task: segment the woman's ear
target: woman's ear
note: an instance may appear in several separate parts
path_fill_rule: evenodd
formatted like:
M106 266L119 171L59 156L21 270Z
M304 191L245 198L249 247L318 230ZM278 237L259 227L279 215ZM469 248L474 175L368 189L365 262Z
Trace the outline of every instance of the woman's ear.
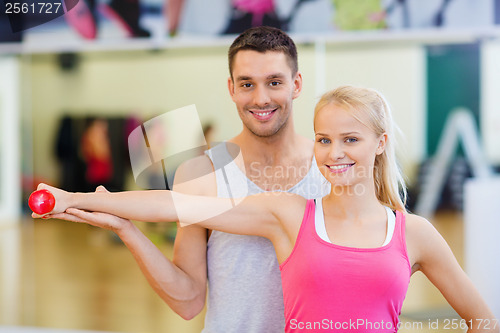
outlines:
M381 155L384 152L387 141L388 136L387 133L384 133L380 136L378 146L376 152L377 155Z

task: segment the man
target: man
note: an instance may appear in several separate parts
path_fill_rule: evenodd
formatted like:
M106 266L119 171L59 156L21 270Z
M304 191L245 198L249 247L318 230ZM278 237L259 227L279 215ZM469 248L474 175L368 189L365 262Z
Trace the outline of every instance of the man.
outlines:
M292 114L293 100L299 96L302 88L302 77L297 65L297 52L294 42L281 30L268 27L259 27L249 29L236 38L229 50L229 70L228 89L244 126L242 132L227 142L211 149L204 155L185 162L178 168L174 183L174 191L197 195L242 197L264 191L290 191L311 198L324 196L328 190L313 158L313 142L295 133ZM233 235L205 229L196 225L179 228L175 242L173 260L169 261L130 221L106 214L79 211L75 219L112 230L117 233L132 253L151 286L173 310L185 319L191 319L204 308L208 280L209 297L204 332L284 332L284 310L279 267L271 242L261 237ZM243 160L234 160L234 146L239 147Z

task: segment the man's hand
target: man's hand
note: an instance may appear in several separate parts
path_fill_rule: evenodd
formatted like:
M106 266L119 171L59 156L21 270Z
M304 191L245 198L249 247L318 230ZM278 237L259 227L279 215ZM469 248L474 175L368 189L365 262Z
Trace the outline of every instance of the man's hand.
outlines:
M65 200L65 196L69 193L41 183L37 189L46 189L53 193L56 199L56 206L53 211L54 212L43 216L42 218L52 218L64 220L72 222L84 223L101 228L113 231L113 232L117 233L132 222L129 220L125 219L106 213L85 211L80 209L72 208L68 208L62 212L58 212L61 208L60 207L65 205L64 201L59 208L57 205L59 200ZM103 185L96 188L96 193L104 193L109 192ZM40 217L33 213L33 217Z

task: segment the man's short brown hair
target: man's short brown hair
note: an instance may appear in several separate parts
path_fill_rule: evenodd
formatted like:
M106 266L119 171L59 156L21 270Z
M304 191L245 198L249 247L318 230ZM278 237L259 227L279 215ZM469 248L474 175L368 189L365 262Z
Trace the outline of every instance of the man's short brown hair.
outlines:
M279 52L283 52L286 56L292 72L292 77L298 72L298 61L296 45L290 37L286 33L279 29L265 26L260 26L248 29L242 33L237 37L229 48L228 55L229 70L232 79L234 58L239 51L246 50L251 50L263 53L270 51Z

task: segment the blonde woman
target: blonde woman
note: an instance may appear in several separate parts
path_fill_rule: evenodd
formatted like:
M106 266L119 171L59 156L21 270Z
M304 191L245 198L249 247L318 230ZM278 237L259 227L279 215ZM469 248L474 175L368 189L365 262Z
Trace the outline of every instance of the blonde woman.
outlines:
M428 221L405 211L405 187L396 162L393 141L393 122L388 105L382 95L371 89L343 86L325 94L316 106L314 120L315 140L314 151L317 164L323 175L332 184L330 195L310 201L298 195L282 192L266 192L239 200L234 207L230 199L225 199L190 196L168 191L146 191L111 193L70 193L42 184L38 187L50 190L56 196L56 207L49 217L87 223L115 231L122 227L118 218L103 223L98 214L103 212L129 219L156 222L181 220L181 224L198 223L204 227L231 233L262 236L270 239L274 246L280 266L285 306L286 332L325 330L395 332L399 327L399 316L412 273L421 270L439 290L462 318L470 332L499 331L493 315L471 282L458 264L446 242Z

